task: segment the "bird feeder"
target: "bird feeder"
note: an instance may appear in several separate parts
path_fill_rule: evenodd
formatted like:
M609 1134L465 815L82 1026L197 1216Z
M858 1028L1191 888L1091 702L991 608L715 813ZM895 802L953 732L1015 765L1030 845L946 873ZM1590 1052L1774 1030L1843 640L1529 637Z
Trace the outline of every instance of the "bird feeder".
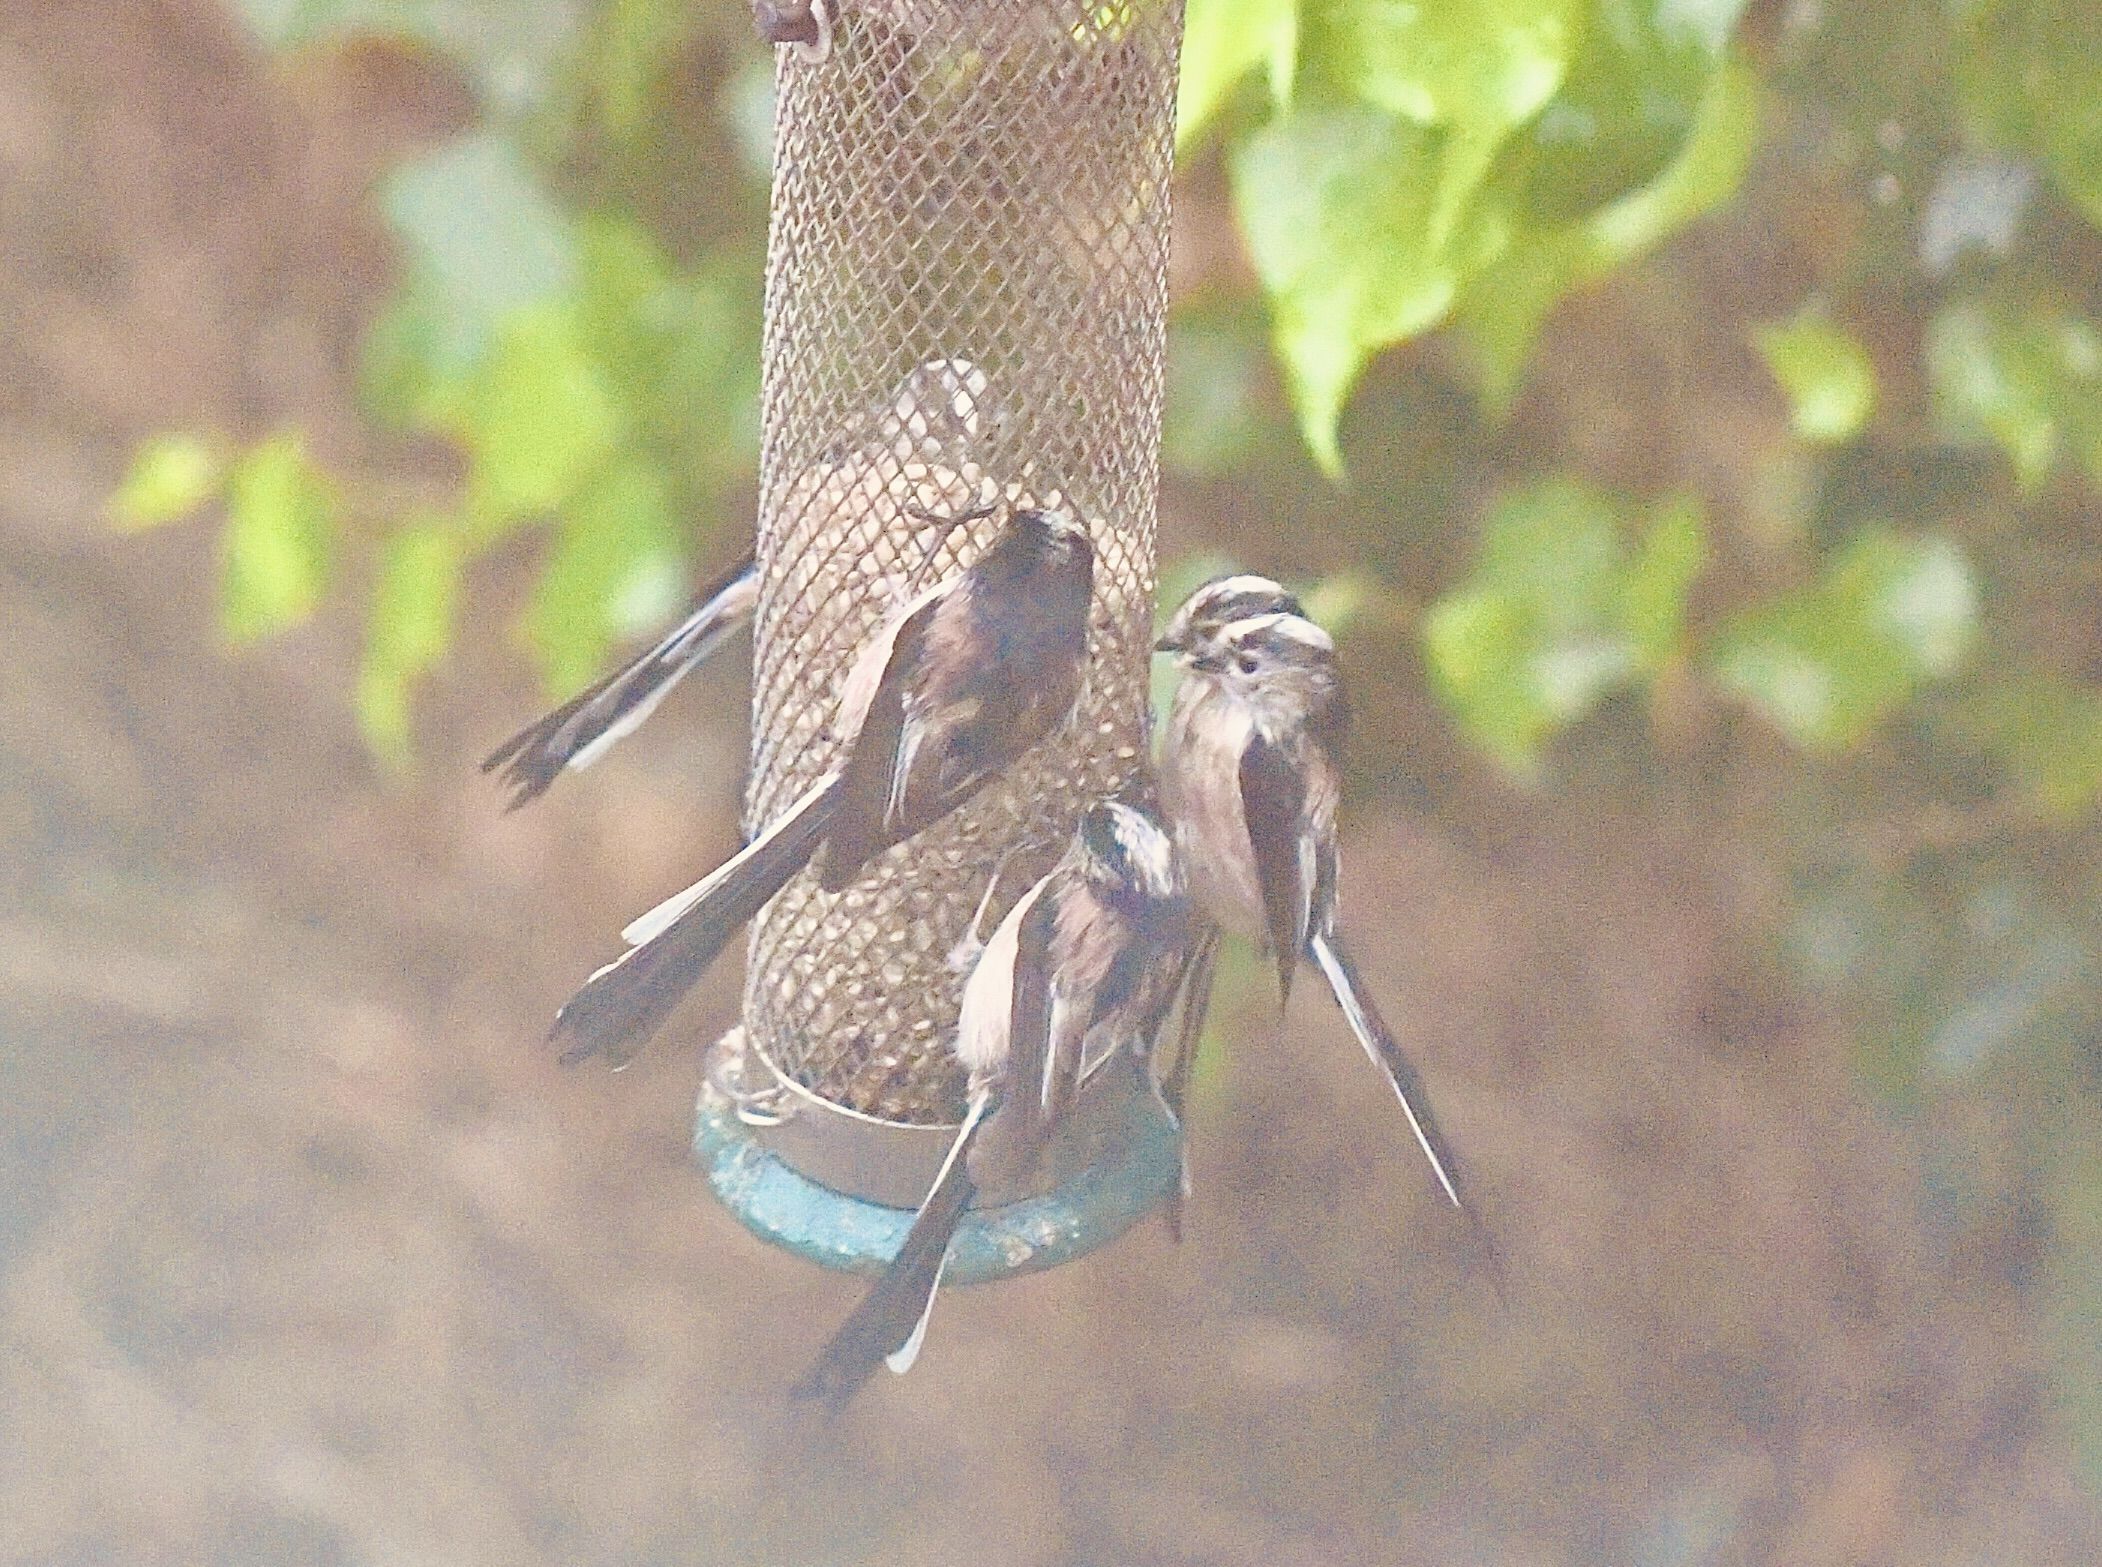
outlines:
M1142 766L1147 731L1179 0L826 0L818 42L777 49L777 112L765 313L751 768L744 827L755 833L839 761L843 745L830 726L843 677L857 650L917 580L969 558L998 519L940 531L929 522L998 503L1057 503L1085 520L1097 551L1087 677L1074 722L947 819L879 858L838 895L799 875L752 926L741 1024L710 1051L695 1148L719 1197L758 1234L827 1265L872 1272L890 1259L962 1114L962 1076L949 1051L975 918L996 916L1057 856L1087 802L1115 789ZM984 1193L951 1252L951 1279L983 1278L1062 1261L1111 1239L1168 1194L1179 1174L1178 1131L1117 1072L1089 1089L1073 1132L1026 1190Z

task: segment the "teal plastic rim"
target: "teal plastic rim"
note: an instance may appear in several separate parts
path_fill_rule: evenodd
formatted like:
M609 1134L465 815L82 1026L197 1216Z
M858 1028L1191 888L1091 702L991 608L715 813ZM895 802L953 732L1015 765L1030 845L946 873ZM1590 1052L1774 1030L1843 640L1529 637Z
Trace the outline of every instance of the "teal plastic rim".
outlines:
M1096 1158L1050 1192L967 1213L951 1246L945 1281L970 1284L1048 1268L1078 1258L1113 1241L1168 1198L1181 1180L1180 1133L1164 1105L1135 1087L1110 1108L1109 1134L1099 1141ZM754 1235L807 1260L841 1271L877 1275L892 1261L912 1222L915 1212L841 1193L797 1171L763 1141L713 1082L704 1084L697 1109L694 1152L718 1199Z

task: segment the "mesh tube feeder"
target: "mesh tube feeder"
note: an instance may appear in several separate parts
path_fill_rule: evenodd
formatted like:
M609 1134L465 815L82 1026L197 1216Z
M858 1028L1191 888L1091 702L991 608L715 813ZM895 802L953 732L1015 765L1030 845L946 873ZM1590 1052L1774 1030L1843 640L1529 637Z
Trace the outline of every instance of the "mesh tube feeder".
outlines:
M846 668L928 560L946 572L981 548L1004 505L1057 504L1085 520L1097 551L1086 684L1073 723L947 819L881 858L836 896L798 876L759 917L751 932L742 1023L711 1048L694 1143L716 1193L750 1229L817 1262L863 1272L887 1264L935 1174L962 1111L962 1075L950 1052L963 975L956 954L986 902L986 928L1057 856L1084 807L1140 769L1146 739L1179 0L830 0L817 46L780 48L765 325L749 833L771 821L839 759L830 723ZM1165 1197L1179 1176L1178 1134L1152 1101L1105 1072L1083 1092L1074 1127L1027 1190L985 1192L955 1241L947 1274L957 1282L1052 1265L1110 1240ZM996 514L943 535L929 518Z

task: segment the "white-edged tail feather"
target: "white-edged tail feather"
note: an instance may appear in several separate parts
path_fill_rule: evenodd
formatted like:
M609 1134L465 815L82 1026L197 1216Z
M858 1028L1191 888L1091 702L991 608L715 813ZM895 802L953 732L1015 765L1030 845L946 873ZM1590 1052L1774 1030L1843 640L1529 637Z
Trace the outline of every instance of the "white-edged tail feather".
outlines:
M795 827L804 812L812 808L818 797L833 785L829 776L808 789L762 835L706 877L659 903L624 927L620 936L631 947L641 946L659 936L684 913L741 870L753 858L766 852L770 842Z
M1330 933L1317 931L1309 940L1308 948L1351 1028L1372 1061L1385 1074L1442 1191L1456 1209L1463 1207L1450 1166L1451 1157L1430 1115L1426 1098L1420 1079L1377 1014L1361 995L1354 969Z
M891 1265L829 1341L809 1371L790 1389L792 1398L821 1400L837 1411L883 1366L900 1375L911 1368L922 1347L952 1240L975 1191L969 1172L970 1149L996 1103L990 1091L974 1092L965 1118Z

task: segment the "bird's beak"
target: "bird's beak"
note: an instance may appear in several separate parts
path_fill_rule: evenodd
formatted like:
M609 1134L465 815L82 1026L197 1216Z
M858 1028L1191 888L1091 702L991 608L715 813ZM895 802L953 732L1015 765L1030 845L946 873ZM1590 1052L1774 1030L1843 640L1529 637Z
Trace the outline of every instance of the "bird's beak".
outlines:
M1173 653L1181 651L1183 647L1183 639L1171 630L1156 641L1152 650L1156 653Z

